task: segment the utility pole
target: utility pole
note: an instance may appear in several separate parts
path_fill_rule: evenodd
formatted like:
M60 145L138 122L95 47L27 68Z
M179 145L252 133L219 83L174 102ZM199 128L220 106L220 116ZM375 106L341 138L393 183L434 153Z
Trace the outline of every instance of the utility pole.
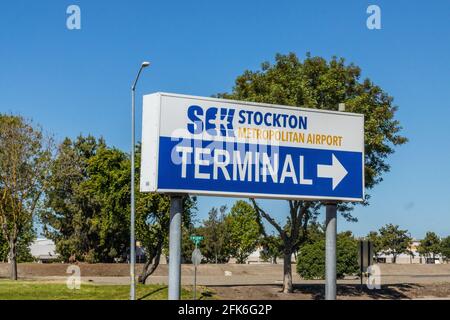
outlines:
M130 206L131 210L130 215L130 300L136 300L135 287L135 261L136 257L135 248L136 244L135 237L135 89L141 73L143 69L149 66L151 64L148 62L143 62L139 70L131 89L132 100L131 111L131 168L130 172L131 178L131 191Z

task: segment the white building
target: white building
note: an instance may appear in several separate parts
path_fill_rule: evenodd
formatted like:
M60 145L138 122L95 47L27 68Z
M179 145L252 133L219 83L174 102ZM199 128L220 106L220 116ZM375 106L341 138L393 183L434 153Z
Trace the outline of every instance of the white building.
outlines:
M59 258L59 254L56 253L56 248L55 243L51 240L43 238L34 241L30 246L30 250L31 254L39 263L43 263L50 262L57 260Z
M437 254L434 258L430 257L426 257L418 253L418 248L420 245L420 240L413 240L409 248L408 248L411 254L404 253L400 254L396 257L396 263L399 264L440 264L444 262L441 255ZM376 260L380 263L393 263L393 254L378 254Z

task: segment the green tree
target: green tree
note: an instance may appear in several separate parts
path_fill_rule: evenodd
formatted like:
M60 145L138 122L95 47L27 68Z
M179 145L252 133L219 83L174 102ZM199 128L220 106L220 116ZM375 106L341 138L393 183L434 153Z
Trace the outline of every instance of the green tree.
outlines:
M170 196L154 193L142 193L138 192L136 195L136 239L141 243L146 255L146 261L138 278L139 283L145 283L146 279L156 270L159 265L161 254L164 252L168 258L168 250L170 214ZM189 245L186 238L193 227L193 222L197 208L197 201L196 197L184 196L182 202L183 202L182 223L183 254L182 259L187 263L190 259L190 255L187 253ZM136 190L139 190L141 155L141 144L136 145L135 159L136 177ZM127 176L130 176L131 161L128 160ZM130 190L130 180L128 180L127 190Z
M371 231L367 236L367 240L369 240L373 245L374 254L377 259L382 252L382 250L383 250L380 237L377 231Z
M129 253L130 197L130 171L131 165L129 155L117 149L108 147L103 139L96 139L91 136L85 137L79 136L75 142L67 139L60 145L57 157L51 169L52 173L47 193L47 204L49 209L40 216L45 225L45 234L55 241L57 250L66 261L72 259L89 262L109 262L128 259ZM142 283L151 275L158 266L163 249L167 247L169 218L169 197L154 193L136 193L136 239L143 246L147 259L139 278ZM196 202L195 198L185 197L184 201L183 222L185 226L189 226ZM140 166L140 145L136 145L136 191L138 189Z
M226 218L226 230L229 237L230 255L236 259L237 263L244 264L248 257L256 248L259 242L261 235L260 227L257 221L257 215L255 210L252 205L242 200L238 200L233 206L229 214Z
M42 129L31 122L19 116L6 115L0 114L0 223L1 233L4 239L8 244L10 267L10 276L11 280L17 280L17 246L19 239L25 240L36 213L41 207L42 201L42 190L48 174L48 167L52 160L52 140L43 133Z
M304 279L323 279L325 275L325 241L324 239L311 243L307 243L303 245L300 249L298 253L297 260L297 273Z
M195 248L195 243L191 240L191 236L199 234L197 230L194 226L189 227L191 228L185 228L183 229L182 238L181 259L182 263L186 263L191 264L192 262L192 254ZM199 248L201 248L201 244L200 243Z
M156 270L159 265L161 254L164 253L168 258L168 243L170 216L170 197L154 193L147 194L139 194L137 198L136 215L136 239L140 241L146 253L146 261L140 274L138 279L140 283L145 283L146 279ZM188 241L189 231L192 227L191 220L196 210L197 197L191 197L187 196L183 198L182 227L183 251L183 259L185 263L190 261L189 251L190 241Z
M237 78L232 92L217 95L223 98L329 110L338 110L338 103L345 103L347 112L362 113L365 117L365 189L371 189L378 183L382 181L382 175L389 171L388 156L394 152L394 146L404 144L407 140L399 134L401 127L395 116L397 108L393 103L393 98L368 79L360 81L361 69L353 64L346 65L344 60L333 57L329 62L320 57L313 57L309 55L301 62L294 53L286 55L276 54L275 65L268 62L262 63L262 69L258 71L246 71ZM284 268L283 292L293 292L292 282L291 255L298 250L302 239L299 238L302 227L305 231L308 223L316 217L321 204L316 202L289 200L289 214L290 226L288 230L252 200L254 206L259 216L264 219L276 229L283 242ZM350 220L355 220L350 213L352 206L344 203L339 205L338 209L344 217ZM369 199L366 195L366 204Z
M320 224L315 221L309 223L306 230L306 235L302 235L304 240L302 241L305 243L312 243L320 240L324 240L325 236L324 225Z
M269 261L273 264L277 264L277 259L283 256L283 246L282 241L280 237L275 235L269 235L267 236L262 238L261 240L262 250L260 253L260 257L263 261L267 262Z
M291 263L292 255L297 252L301 245L307 238L307 228L310 222L315 221L318 215L321 204L316 202L296 201L289 201L290 209L290 215L283 227L264 210L259 205L254 199L251 199L253 205L257 213L258 213L256 221L259 223L261 232L265 238L268 237L261 219L264 219L272 225L278 233L282 241L283 263L283 292L288 293L293 292L292 279L292 267Z
M393 259L392 262L396 263L397 256L400 254L405 253L411 254L410 249L410 245L412 240L407 230L401 230L398 225L388 224L382 227L379 231L380 237L380 246L383 253L392 255Z
M346 275L353 275L359 273L358 254L358 240L356 240L350 231L346 231L338 234L337 239L337 273L338 277L342 278Z
M208 212L208 219L204 220L202 226L198 228L198 234L204 237L204 239L201 244L202 255L204 256L207 262L220 263L224 263L228 262L230 256L229 239L229 234L227 233L225 219L227 207L222 205L219 209L214 207Z
M17 263L32 262L35 260L31 254L30 246L36 238L36 232L33 227L33 223L31 221L28 225L24 226L23 230L19 236L17 242L16 248L17 256ZM2 235L2 231L0 229L0 262L8 262L9 250L9 244Z
M444 260L447 262L450 260L450 236L446 236L448 237L443 238L441 242L441 246L440 250Z
M325 239L318 238L316 241L305 243L300 250L297 260L297 271L300 276L305 279L324 279L325 275ZM338 234L337 241L337 278L342 279L346 275L352 275L358 273L358 252L357 241L350 231Z
M102 221L100 213L102 206L101 199L95 196L95 187L100 187L100 180L97 185L91 181L91 173L96 171L97 161L93 161L97 155L109 151L103 139L97 139L91 136L80 136L74 141L67 138L59 145L56 158L51 167L51 175L46 190L46 205L48 209L41 214L41 220L44 225L44 235L55 242L56 250L61 256L64 261L75 260L91 262L99 262L100 229L102 224L107 222ZM123 165L123 155L116 153L117 161ZM122 238L120 232L118 238ZM110 179L105 176L105 180Z
M90 230L92 233L92 240L97 241L94 251L93 262L112 262L116 259L121 259L127 250L129 239L129 212L128 208L130 199L129 174L129 167L130 168L128 156L123 152L114 148L100 148L96 154L88 160L87 172L89 179L81 183L80 188L82 198L90 200L93 208L93 215L90 220Z
M419 254L420 254L424 256L429 257L434 259L436 255L440 254L442 248L440 239L435 232L427 232L425 238L421 240L418 249Z

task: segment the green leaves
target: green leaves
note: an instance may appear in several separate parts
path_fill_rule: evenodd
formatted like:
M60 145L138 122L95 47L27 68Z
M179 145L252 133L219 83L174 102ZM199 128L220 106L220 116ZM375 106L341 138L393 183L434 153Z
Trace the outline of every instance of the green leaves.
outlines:
M59 147L58 153L51 169L51 175L46 191L46 202L48 210L42 213L41 218L46 226L46 235L55 241L58 251L66 261L72 256L82 261L97 262L110 262L117 258L122 258L126 253L126 245L129 234L126 226L129 219L129 164L127 155L121 151L113 148L108 148L102 139L96 139L92 136L84 137L80 136L73 142L69 139L65 139Z
M202 226L191 231L191 234L202 235L203 239L199 244L202 254L207 262L214 263L227 263L231 257L235 258L237 263L245 263L251 253L255 250L261 239L261 231L256 212L251 204L241 200L237 200L228 214L227 207L222 205L220 208L212 208L209 212L208 219L204 220ZM185 255L191 254L194 247L193 243L187 235L184 241L188 242Z
M260 258L264 261L266 262L270 262L275 264L277 263L277 259L283 256L283 245L282 240L280 236L271 235L269 236L263 237L261 240L262 250L260 254Z
M436 255L441 253L442 249L441 241L437 234L433 232L427 232L425 238L420 241L420 244L418 248L418 252L423 255L429 257L433 257Z
M340 103L346 103L346 111L365 114L365 189L371 189L382 180L383 174L389 171L388 156L394 152L395 146L406 143L407 139L399 134L401 130L400 124L395 118L396 107L393 103L393 98L376 85L370 79L360 80L361 69L353 64L346 64L344 59L335 57L328 61L321 57L313 57L308 53L302 62L293 52L286 55L277 54L274 63L266 62L262 63L260 70L254 71L247 70L237 77L232 92L219 94L221 98L330 110L337 110ZM298 237L309 223L317 216L317 211L321 204L317 202L300 201L296 202L290 201L290 211L288 220L284 227L280 225L266 212L254 202L259 216L271 224L279 233L283 243L283 250L288 254L296 251L301 244ZM347 220L356 221L351 215L352 205L344 203L338 206L338 210ZM370 195L366 193L365 205L369 203Z
M440 249L442 255L444 259L448 262L450 259L450 236L446 236L448 237L443 238L441 242Z
M19 258L30 259L29 253L26 247L33 239L35 234L32 225L34 216L42 207L42 189L45 185L52 154L52 139L44 134L41 128L30 121L20 116L0 114L0 236L8 244L0 243L3 256L6 248L11 251L9 257L12 262L12 271L11 276L14 280L17 276L15 264L17 255L15 252L19 251Z
M297 257L297 271L302 278L307 279L325 279L325 239L321 238L303 245L300 250ZM337 235L337 278L342 278L346 275L358 274L358 252L357 241L350 232L344 232Z
M394 147L406 143L407 139L399 134L402 129L399 122L394 118L398 107L393 104L393 98L376 85L369 79L360 80L361 69L353 64L346 64L344 59L334 57L329 61L319 57L313 57L308 54L302 62L293 52L287 55L277 54L274 63L264 62L260 71L246 71L237 78L232 92L217 95L224 98L320 109L337 110L339 103L345 103L347 112L361 113L365 115L365 132L366 152L365 156L366 174L365 181L367 189L371 189L382 180L382 174L389 171L390 168L386 158L394 152Z
M55 241L58 253L67 261L71 257L81 261L94 262L110 262L127 259L130 233L130 171L131 165L129 156L124 152L115 148L108 147L103 139L96 139L91 136L84 137L80 136L74 142L67 138L59 147L57 156L51 168L51 174L46 191L46 204L49 209L41 214L41 220L45 225L45 235ZM169 197L157 194L145 194L136 192L136 239L145 249L147 253L155 252L155 248L159 248L167 242L169 215ZM187 197L184 201L185 212L182 219L186 225L190 224L190 217L195 208L195 199ZM140 159L140 145L136 149L136 190L138 190Z
M386 254L393 254L393 261L395 264L397 255L404 253L410 253L410 246L412 239L409 234L407 230L401 230L398 225L388 224L379 229L379 235L375 232L369 233L369 238L374 241L374 248L376 252L382 252Z
M255 210L252 205L244 201L240 200L235 203L226 219L226 227L229 240L230 252L233 257L237 259L237 263L245 263L250 254L254 251L260 239L261 233L260 227L257 221L258 218Z
M229 242L230 236L227 230L226 219L226 215L227 207L222 205L219 209L214 207L209 211L207 219L203 221L203 226L199 227L196 231L199 235L203 236L204 238L200 245L201 251L207 262L218 263L224 263L228 262L230 255L230 249ZM192 244L190 248L194 248ZM189 253L193 253L191 249ZM193 243L189 240L191 244Z

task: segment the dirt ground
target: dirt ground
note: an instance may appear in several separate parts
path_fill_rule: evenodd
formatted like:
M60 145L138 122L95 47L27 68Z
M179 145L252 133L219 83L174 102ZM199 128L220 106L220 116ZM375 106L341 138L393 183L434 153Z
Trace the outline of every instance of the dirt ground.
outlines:
M396 299L450 299L450 283L436 283L434 284L402 284L382 285L381 290L368 290L367 288L361 291L360 285L342 284L337 286L337 300L389 300ZM285 294L281 292L281 285L219 286L212 286L207 288L211 290L221 299L228 300L239 300L243 299L256 300L319 300L324 299L324 284L309 284L301 285L298 284L294 286L294 293L290 294Z

